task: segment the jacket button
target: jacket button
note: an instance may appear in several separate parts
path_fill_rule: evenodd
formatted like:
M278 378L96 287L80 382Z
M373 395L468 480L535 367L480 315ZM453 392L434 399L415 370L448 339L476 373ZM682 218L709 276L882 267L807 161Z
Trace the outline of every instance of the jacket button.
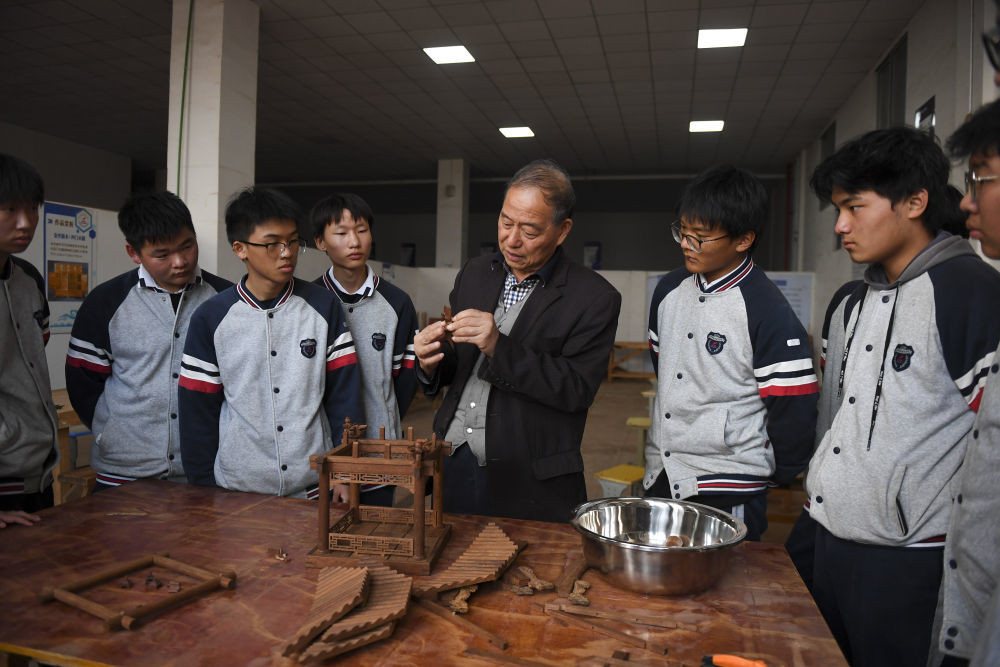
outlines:
M865 350L870 352L871 351L873 350L873 346L871 344L867 344L869 345L866 345Z
M175 332L174 335L175 338L179 338L180 336L181 335L177 332Z
M883 295L882 298L882 302L884 303L888 303L891 299L891 297L887 295Z
M679 490L679 484L674 484L673 486L674 490Z
M273 350L270 352L271 356L276 356L277 354L277 352Z
M973 432L973 435L974 439L978 439L979 434L979 430L977 429L976 428Z
M273 392L276 394L280 392L279 388L275 387L273 390Z
M680 494L678 493L674 495L675 499L680 499Z
M959 494L957 497L957 502L960 504L962 504L963 500L963 498L962 494Z
M699 298L699 302L705 302L705 300L706 300L704 296L700 296Z
M948 563L950 569L957 569L957 561L954 559L950 559Z
M670 457L671 455L672 454L668 451L663 453L665 457Z
M175 419L177 418L177 414L175 413L171 413L170 417L172 418L170 419Z
M671 418L671 414L669 413L665 413L665 417L666 419L670 419Z
M173 373L172 376L175 379L179 378L177 373Z
M352 307L348 309L348 312L352 313L354 312L354 308Z
M283 426L279 425L276 428L276 429L278 432L282 432L283 430Z
M693 333L688 332L687 337L688 339L692 339L693 337Z
M833 453L835 454L839 454L841 450L840 449L839 447L834 447L833 449Z
M816 502L821 504L823 501L823 500L822 496L816 496Z
M953 637L957 636L958 632L958 630L956 627L952 626L947 629L946 632L947 633L949 637Z
M949 650L954 648L954 641L951 639L946 639L944 642L944 646Z
M1000 365L994 363L991 367L991 372L993 373L997 373L1000 369Z
M849 397L848 401L850 404L854 404L856 401L855 397L851 396L853 397Z
M676 377L678 378L676 379L681 379L683 378L683 374L681 373L677 373Z
M268 313L268 317L269 319L273 319L274 316L273 313Z
M168 460L169 460L173 461L175 458L175 456L171 454L171 455L168 456Z
M286 471L287 470L287 466L286 464L282 464L281 469L282 471Z

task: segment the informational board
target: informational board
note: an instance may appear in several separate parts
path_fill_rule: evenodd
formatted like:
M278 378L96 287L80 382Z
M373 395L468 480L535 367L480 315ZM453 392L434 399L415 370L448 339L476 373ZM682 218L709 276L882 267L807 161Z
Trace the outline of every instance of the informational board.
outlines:
M45 202L43 210L44 236L43 267L47 298L50 305L50 327L53 331L68 330L72 327L77 311L93 284L95 241L97 235L93 211L82 207L49 202Z
M765 273L776 285L785 297L807 332L811 334L811 324L814 276L813 272L784 272L770 271Z

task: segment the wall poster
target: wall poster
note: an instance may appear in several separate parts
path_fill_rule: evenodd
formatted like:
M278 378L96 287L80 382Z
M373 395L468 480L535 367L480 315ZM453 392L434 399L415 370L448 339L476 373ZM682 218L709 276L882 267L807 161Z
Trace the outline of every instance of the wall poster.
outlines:
M89 291L94 265L94 243L96 236L93 213L82 207L46 202L44 206L45 243L44 250L44 271L47 297L50 307L50 328L54 331L71 329L77 310Z

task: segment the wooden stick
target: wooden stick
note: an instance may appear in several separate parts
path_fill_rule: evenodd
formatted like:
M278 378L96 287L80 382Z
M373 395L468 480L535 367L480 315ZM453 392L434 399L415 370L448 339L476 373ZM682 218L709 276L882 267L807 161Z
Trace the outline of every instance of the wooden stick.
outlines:
M558 598L544 604L545 611L561 611L572 615L603 619L632 624L637 624L666 629L676 629L694 632L698 632L698 625L665 620L659 615L651 614L647 615L638 613L634 610L624 611L585 607L569 604Z
M227 589L233 589L237 575L233 572L221 573L214 573L199 567L193 566L169 557L165 554L161 555L154 554L153 559L154 564L166 568L185 574L200 580L217 580L221 586Z
M53 598L73 607L97 617L103 620L108 629L119 627L122 616L122 612L117 612L105 606L87 599L83 597L64 589L57 588L52 590Z
M329 465L325 456L320 458L318 469L319 490L318 500L319 504L318 521L317 552L324 554L329 553L330 511L330 494Z
M458 616L439 603L422 598L414 598L420 607L445 619L450 621L459 627L469 632L485 639L491 644L503 650L507 648L508 644L504 639L488 631L466 619Z
M566 623L604 634L630 645L649 650L662 655L667 653L666 647L634 636L630 634L616 630L596 621L584 619L562 611L554 611L546 609L548 614Z
M497 664L510 665L522 665L533 666L545 664L502 654L489 650L469 647L464 650L463 654Z

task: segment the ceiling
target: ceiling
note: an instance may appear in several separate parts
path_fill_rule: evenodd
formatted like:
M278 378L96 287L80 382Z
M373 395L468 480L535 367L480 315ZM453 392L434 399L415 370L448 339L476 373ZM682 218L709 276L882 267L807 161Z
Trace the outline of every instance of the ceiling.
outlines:
M465 158L476 176L507 176L531 158L552 156L576 176L694 173L715 162L730 161L760 172L782 172L798 150L817 138L839 107L900 34L924 0L261 0L256 177L261 182L392 180L436 178L439 158ZM166 159L171 0L0 0L0 120L132 157L137 170L163 169ZM697 28L750 27L745 47L696 50ZM477 62L443 66L432 64L422 47L465 44ZM724 119L723 133L690 135L689 120ZM537 136L529 139L504 139L497 127L529 124Z

